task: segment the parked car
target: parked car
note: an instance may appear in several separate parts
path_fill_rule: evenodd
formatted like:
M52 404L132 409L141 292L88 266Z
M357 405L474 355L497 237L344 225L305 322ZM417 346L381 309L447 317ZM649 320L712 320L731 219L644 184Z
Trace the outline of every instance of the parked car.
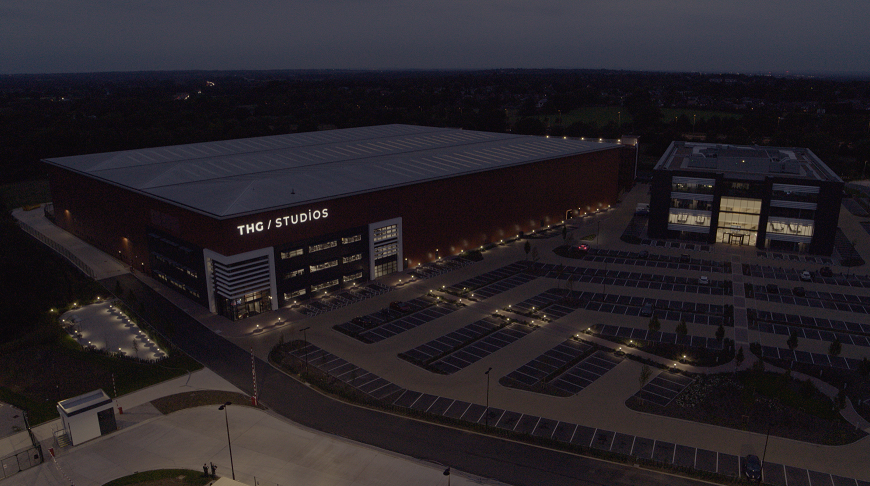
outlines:
M367 328L372 326L375 324L374 320L367 316L359 316L352 319L351 323Z
M642 307L640 311L640 316L645 317L651 317L654 309L652 303L645 303Z
M569 254L577 256L583 256L587 254L589 247L587 244L580 244L575 246L571 246L569 249Z
M777 285L772 283L768 283L765 288L766 288L767 293L777 294L778 292L778 287Z
M398 301L390 302L390 309L394 310L399 312L406 313L411 311L411 306L405 302Z
M642 250L644 251L639 252L638 257L640 259L647 259L649 256L649 252L646 250Z
M710 283L708 276L702 276L698 278L698 284L701 285L709 285Z
M744 472L748 479L757 481L761 479L761 462L757 456L751 454L745 457Z
M832 270L828 267L821 267L819 270L819 274L823 277L831 277L834 275L833 274Z
M690 256L687 254L682 254L680 257L680 262L683 263L689 263L691 260Z
M805 296L805 289L802 287L794 287L792 292L794 296L803 297Z
M812 281L812 274L808 271L804 270L806 271L802 271L800 275L800 279L803 281Z

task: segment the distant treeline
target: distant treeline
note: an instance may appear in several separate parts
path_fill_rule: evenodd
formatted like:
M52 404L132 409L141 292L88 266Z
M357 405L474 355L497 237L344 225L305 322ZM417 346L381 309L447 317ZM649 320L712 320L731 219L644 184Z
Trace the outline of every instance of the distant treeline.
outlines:
M487 71L420 71L398 72L340 71L166 72L30 75L0 76L0 183L43 178L39 159L80 154L336 128L398 123L541 135L617 138L625 134L641 135L642 151L648 161L656 159L672 140L691 138L715 142L809 147L844 177L860 176L870 152L870 84L863 80L685 73L654 73L596 70L495 70ZM583 116L588 109L597 109L600 116Z

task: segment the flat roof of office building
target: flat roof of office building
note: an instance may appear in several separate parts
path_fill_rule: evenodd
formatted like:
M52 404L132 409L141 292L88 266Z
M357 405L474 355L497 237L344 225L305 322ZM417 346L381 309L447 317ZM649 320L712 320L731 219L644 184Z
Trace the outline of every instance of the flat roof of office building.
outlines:
M404 125L384 125L191 144L46 159L44 162L220 219L255 213L434 180L614 148L613 144L568 139Z
M656 170L683 170L700 172L723 173L730 178L758 180L768 177L782 177L809 180L843 182L834 172L807 148L748 146L684 142L673 142L654 168Z

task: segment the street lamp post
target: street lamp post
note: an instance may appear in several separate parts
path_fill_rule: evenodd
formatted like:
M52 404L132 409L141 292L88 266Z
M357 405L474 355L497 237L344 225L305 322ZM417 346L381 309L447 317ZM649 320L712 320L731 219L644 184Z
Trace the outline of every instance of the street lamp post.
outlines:
M490 373L493 367L489 367L485 374L487 377L486 399L485 420L485 426L488 427L489 409L489 395Z
M600 230L600 226L601 220L597 221L597 231L595 237L596 235L596 246L599 246L600 248L599 241Z
M227 411L227 407L233 403L231 402L227 402L220 406L219 409L225 411L225 419L227 431L228 445L229 452L231 464L232 479L235 480L233 459L232 455L231 442L228 423Z
M304 344L305 350L305 370L307 373L308 363L308 356L307 339L307 335L306 331L310 329L310 325L299 330L303 333Z

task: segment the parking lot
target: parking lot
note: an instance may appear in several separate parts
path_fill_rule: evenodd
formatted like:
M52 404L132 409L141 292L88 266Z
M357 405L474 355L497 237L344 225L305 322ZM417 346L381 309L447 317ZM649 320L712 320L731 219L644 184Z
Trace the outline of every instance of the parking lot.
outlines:
M350 321L334 326L335 329L343 332L365 343L376 343L444 316L458 309L458 307L446 304L439 304L435 298L429 297L420 297L406 302L410 307L412 313L406 315L398 311L389 308L364 316L365 320L369 323L367 327Z
M491 402L489 408L482 404L448 398L402 388L372 373L357 367L314 345L310 344L293 352L301 361L307 357L309 366L316 367L367 394L393 405L471 423L486 424L510 431L621 454L628 456L735 477L743 474L743 458L735 455L591 427L505 409ZM768 460L763 465L763 479L765 483L780 486L809 485L839 485L870 486L868 482L776 463ZM662 401L676 395L676 388L688 386L691 378L662 371L644 387L644 399ZM602 354L613 360L612 355ZM596 367L603 363L597 362Z
M640 399L651 402L663 407L667 406L672 401L688 386L695 380L691 377L669 371L661 371L640 389L634 396Z
M507 375L506 377L528 386L533 386L574 360L592 350L592 346L576 338L571 338L561 343L557 346L549 350Z
M515 309L525 312L531 312L551 320L559 319L577 310L583 310L608 313L616 315L638 316L644 318L637 323L645 325L650 316L641 316L641 310L645 304L651 304L653 314L660 320L677 321L684 320L689 323L717 326L724 323L722 305L673 300L649 298L584 291L570 291L562 289L551 289L516 304L511 304L509 309Z
M644 329L622 326L596 324L590 327L590 331L594 334L614 338L630 339L637 341L646 341L700 348L704 348L714 350L719 350L723 349L723 343L715 338L689 335L680 335L675 333L656 331L655 332Z
M622 361L623 358L615 356L611 353L607 353L602 351L597 351L589 357L585 359L562 374L551 382L553 386L568 393L575 394L579 392L611 370Z
M413 365L381 370L385 377L372 377L362 367L354 372L364 376L362 386L378 395L386 393L394 405L508 430L732 476L742 473L741 456L729 445L711 438L712 447L698 442L684 447L676 436L667 441L631 435L615 422L572 423L570 412L547 416L550 405L561 411L564 406L551 400L590 403L587 387L619 386L612 381L635 365L608 351L598 351L572 336L591 328L592 335L618 340L629 339L720 350L724 343L712 337L719 324L726 327L726 337L734 338L725 305L736 303L730 292L749 283L748 309L762 308L750 318L750 340L762 339L761 354L776 358L823 365L853 367L859 362L848 356L855 348L834 359L806 345L792 351L783 346L792 328L800 329L799 337L843 338L844 347L864 344L867 333L862 327L870 302L864 295L864 279L836 275L804 283L799 277L804 264L829 263L806 255L784 259L780 267L755 263L755 249L740 252L748 268L730 254L702 253L704 245L681 243L630 250L591 248L584 257L572 260L552 256L544 249L538 262L523 258L521 241L486 250L480 272L473 273L474 266L459 270L462 277L439 281L427 288L447 299L462 299L466 306L437 317L425 315L420 310L360 332L373 332L381 342L412 328L417 330L396 340L403 346L395 351ZM659 372L640 390L635 375L630 380L635 386L625 397L637 396L661 406L669 405L692 380L688 376ZM548 332L534 333L526 329L512 336L495 333L507 317L540 324ZM764 468L765 480L776 485L792 479L792 470L768 458ZM503 371L498 384L493 383L489 409L484 402L484 371L490 366ZM849 322L824 315L827 321L804 315L803 308L860 315ZM649 332L649 317L657 316L666 332ZM690 335L676 335L673 325L683 320L689 325ZM837 477L802 470L805 477L826 477L828 484L838 484ZM556 246L558 239L537 238L531 244ZM776 291L769 291L763 278L779 285ZM795 287L806 287L803 297L792 292ZM512 395L503 391L513 383L517 386ZM497 258L513 252L515 260ZM522 325L511 323L504 329L513 330ZM408 386L414 381L433 385ZM544 392L560 396L540 398ZM415 378L402 382L405 373ZM686 260L679 252L692 252ZM541 407L528 406L541 399Z
M477 289L491 284L500 280L503 280L515 275L527 269L530 262L515 262L505 266L462 281L449 287L450 291L456 293L462 293L469 290L473 291Z
M487 356L497 351L534 331L536 327L519 323L507 323L495 318L488 318L478 321L401 354L410 358L413 363L420 365L424 364L441 373L450 374L457 372Z

